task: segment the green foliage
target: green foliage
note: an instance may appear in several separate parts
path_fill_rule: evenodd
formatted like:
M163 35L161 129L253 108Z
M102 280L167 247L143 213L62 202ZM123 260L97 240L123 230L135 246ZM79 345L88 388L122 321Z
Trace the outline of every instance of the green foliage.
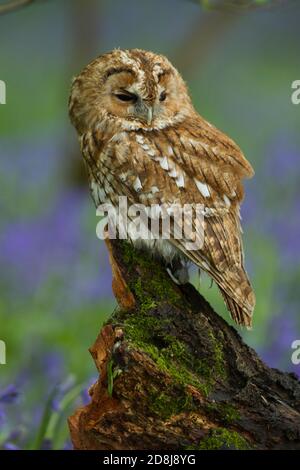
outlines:
M71 408L83 389L84 384L74 384L62 398L59 403L59 408L55 409L53 405L54 401L59 398L60 390L60 385L54 387L47 400L44 408L38 429L35 436L28 445L29 449L34 450L41 449L44 441L47 440L51 441L53 450L60 449L63 444L66 440L68 436L68 431L66 428L66 420Z
M111 398L112 397L113 389L113 379L114 381L113 373L113 369L112 371L113 365L113 361L114 360L110 359L107 364L107 384L108 394Z
M121 369L117 368L118 367L114 368L114 362L112 357L111 357L107 364L107 386L108 394L111 398L113 394L114 379L122 373Z
M61 449L69 437L67 417L71 415L76 407L81 405L81 401L77 400L81 392L86 386L85 382L96 373L93 361L89 359L88 346L92 344L95 339L95 332L99 331L103 322L114 307L113 302L76 307L65 308L62 315L57 313L55 303L57 299L48 285L27 303L24 299L21 305L16 300L13 305L2 296L0 303L0 313L1 335L8 345L7 352L8 365L1 369L1 379L7 383L14 382L21 372L30 373L30 381L20 390L22 401L8 410L11 423L20 423L19 414L23 413L22 418L28 420L20 426L27 425L26 432L26 442L23 448L38 449L44 439L51 439L53 449ZM76 377L76 383L61 400L59 410L54 410L51 406L57 392L57 387L49 394L49 388L53 387L53 382L50 382L45 358L46 354L58 356L60 370L59 374L63 377L70 374ZM37 428L33 426L31 416L37 405L44 403L42 416ZM9 426L5 433L0 435L0 441L4 441L9 433Z

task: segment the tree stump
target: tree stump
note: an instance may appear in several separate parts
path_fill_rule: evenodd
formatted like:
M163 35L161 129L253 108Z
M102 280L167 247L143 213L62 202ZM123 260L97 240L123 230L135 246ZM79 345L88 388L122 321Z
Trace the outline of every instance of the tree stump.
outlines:
M192 285L177 286L171 279L162 265L148 254L135 250L127 241L107 241L113 273L113 288L119 307L104 326L90 351L99 372L99 379L90 389L91 403L77 410L68 420L74 449L121 450L253 449L300 449L300 384L295 374L281 372L266 366L252 349L245 344L235 329L227 324L210 306Z

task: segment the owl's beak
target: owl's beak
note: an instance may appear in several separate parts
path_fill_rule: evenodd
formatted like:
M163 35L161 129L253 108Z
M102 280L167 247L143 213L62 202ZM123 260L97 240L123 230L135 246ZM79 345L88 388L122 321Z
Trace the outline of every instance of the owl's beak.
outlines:
M153 108L150 103L145 103L144 101L140 100L136 103L135 110L135 116L142 120L143 121L149 126L152 122L153 118Z
M147 116L147 124L150 125L152 121L153 115L153 111L152 107L148 107Z

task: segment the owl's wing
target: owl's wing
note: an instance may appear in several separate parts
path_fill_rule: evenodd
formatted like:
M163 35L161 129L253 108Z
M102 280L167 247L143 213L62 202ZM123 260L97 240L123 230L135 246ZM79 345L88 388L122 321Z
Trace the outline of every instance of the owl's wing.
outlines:
M111 185L116 194L125 194L131 203L141 203L147 206L154 204L202 204L205 208L204 229L204 242L201 248L192 251L186 248L187 240L174 238L170 241L198 266L207 272L216 281L235 320L240 324L251 325L251 317L255 301L251 286L243 266L243 254L239 216L239 206L243 196L242 178L253 176L253 170L234 142L208 123L196 115L182 124L158 131L144 132L130 132L117 134L106 145L106 154L111 157L110 171L113 175Z
M242 178L253 176L253 169L234 142L215 128L197 116L189 121L187 121L178 128L174 127L163 132L159 139L160 154L169 155L175 165L177 173L176 180L176 185L185 181L184 188L178 188L182 191L180 199L187 203L192 201L204 204L207 215L204 219L204 243L202 249L195 251L187 251L184 241L173 239L173 243L201 268L207 271L217 283L234 320L238 323L251 327L251 320L255 302L255 297L243 264L244 260L239 212L240 204L243 198Z

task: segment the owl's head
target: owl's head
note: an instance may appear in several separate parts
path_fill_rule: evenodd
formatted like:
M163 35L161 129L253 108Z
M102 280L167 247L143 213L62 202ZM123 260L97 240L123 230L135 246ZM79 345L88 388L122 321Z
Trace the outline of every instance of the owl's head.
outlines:
M124 129L161 129L181 121L191 110L192 105L184 82L178 72L164 56L137 49L127 50L116 49L99 57L88 65L79 76L74 79L71 92L69 107L71 119L77 130L81 134L110 117Z

